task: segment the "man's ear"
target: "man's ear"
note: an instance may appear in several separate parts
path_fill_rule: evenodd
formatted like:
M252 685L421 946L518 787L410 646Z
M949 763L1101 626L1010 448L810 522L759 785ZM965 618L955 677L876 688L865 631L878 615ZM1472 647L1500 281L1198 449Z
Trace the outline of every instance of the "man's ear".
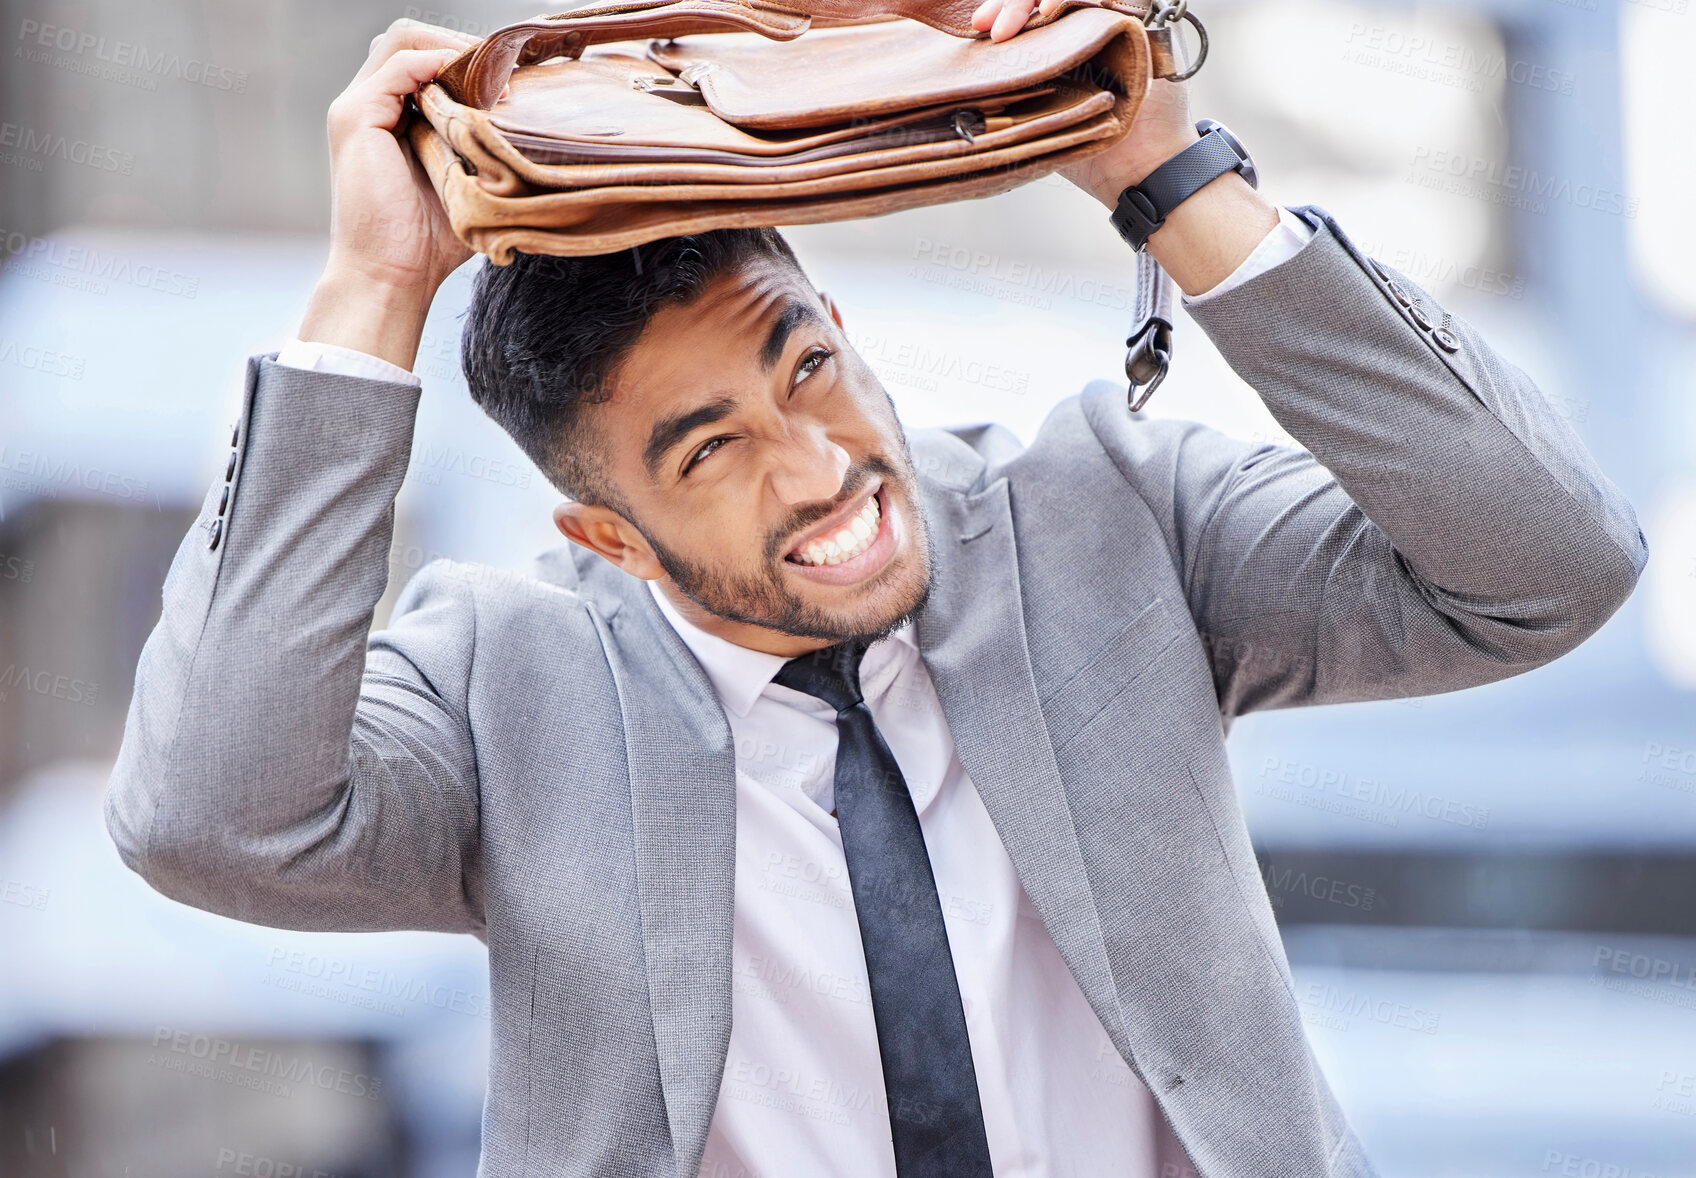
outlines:
M819 296L824 306L839 329L845 329L839 306L827 292L819 291Z
M555 525L566 538L598 554L614 565L643 580L653 580L663 575L664 571L642 534L621 515L609 508L570 500L563 500L554 507L552 514Z

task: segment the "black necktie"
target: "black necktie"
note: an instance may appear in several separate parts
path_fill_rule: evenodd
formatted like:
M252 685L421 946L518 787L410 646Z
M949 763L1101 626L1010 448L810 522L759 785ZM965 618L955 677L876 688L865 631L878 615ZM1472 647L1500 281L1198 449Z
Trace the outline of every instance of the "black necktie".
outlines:
M773 678L776 683L822 700L836 709L839 738L834 779L836 810L862 939L887 1094L897 1173L902 1178L991 1178L992 1170L966 1024L936 886L916 810L897 762L877 730L860 690L859 669L865 646L849 642L788 661Z

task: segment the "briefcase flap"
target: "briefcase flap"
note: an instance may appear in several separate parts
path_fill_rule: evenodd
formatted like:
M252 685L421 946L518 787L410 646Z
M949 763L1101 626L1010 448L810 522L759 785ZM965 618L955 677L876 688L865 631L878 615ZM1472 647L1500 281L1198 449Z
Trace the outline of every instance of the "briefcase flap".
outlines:
M728 122L747 129L783 129L823 126L950 103L967 102L1047 83L1072 70L1080 83L1117 92L1124 72L1105 64L1091 69L1091 61L1128 33L1141 33L1132 18L1106 9L1077 8L1060 21L1027 30L1007 41L968 40L902 19L815 29L797 40L779 43L757 34L722 33L653 42L648 57L699 92L713 113Z
M736 163L751 167L801 163L941 140L959 141L963 135L997 133L1023 123L1039 134L1102 112L1111 101L1109 94L1064 83L1035 86L974 100L969 111L958 103L923 106L893 114L846 119L829 126L774 130L746 129L720 118L694 89L667 87L674 80L649 61L609 47L593 49L580 60L530 66L513 74L510 96L490 111L489 122L534 162L605 162Z

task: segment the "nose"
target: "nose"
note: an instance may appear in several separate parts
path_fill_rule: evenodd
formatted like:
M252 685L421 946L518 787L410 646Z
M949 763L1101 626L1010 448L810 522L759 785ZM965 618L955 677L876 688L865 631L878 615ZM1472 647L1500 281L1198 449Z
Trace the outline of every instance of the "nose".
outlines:
M822 429L814 428L798 437L777 456L770 478L773 492L786 506L831 499L840 491L845 474L851 463L850 455Z

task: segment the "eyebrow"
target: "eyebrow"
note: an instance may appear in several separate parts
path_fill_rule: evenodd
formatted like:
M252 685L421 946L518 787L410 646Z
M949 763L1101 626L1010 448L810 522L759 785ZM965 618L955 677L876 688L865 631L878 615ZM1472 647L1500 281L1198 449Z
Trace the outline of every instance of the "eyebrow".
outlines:
M723 419L736 408L736 402L731 397L722 397L695 408L661 418L653 426L643 452L643 461L650 478L657 478L659 465L669 451L696 429ZM801 325L809 323L823 325L823 315L810 304L792 297L787 299L759 352L758 361L762 371L769 373L781 357L793 332Z
M695 430L723 419L736 408L736 401L727 395L692 409L660 418L653 426L643 452L643 462L651 479L657 477L658 467L668 452Z
M770 372L782 355L790 336L797 327L806 323L823 324L824 320L822 315L814 306L790 296L774 323L759 353L758 359L762 372Z

